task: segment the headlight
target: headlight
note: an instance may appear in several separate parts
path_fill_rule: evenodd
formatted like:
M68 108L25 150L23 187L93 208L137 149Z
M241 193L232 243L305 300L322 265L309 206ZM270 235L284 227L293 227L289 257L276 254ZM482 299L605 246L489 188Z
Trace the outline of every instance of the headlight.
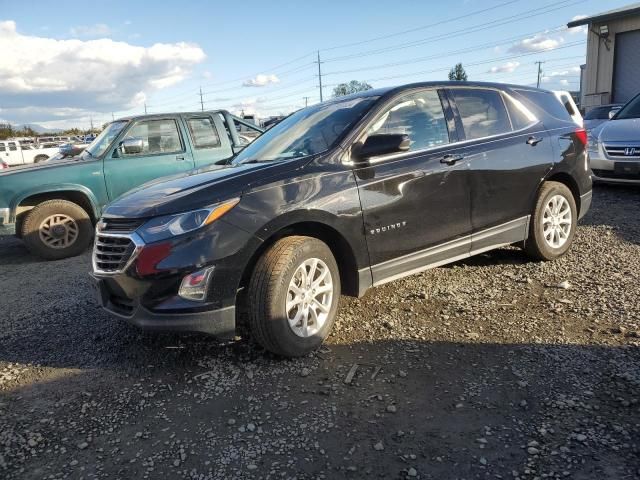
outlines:
M231 200L214 205L210 207L184 213L154 218L145 223L137 232L143 239L146 243L153 243L196 230L217 220L233 208L240 201L239 197Z
M597 153L599 150L599 141L598 137L595 137L591 135L588 135L587 140L588 142L587 147L587 151Z

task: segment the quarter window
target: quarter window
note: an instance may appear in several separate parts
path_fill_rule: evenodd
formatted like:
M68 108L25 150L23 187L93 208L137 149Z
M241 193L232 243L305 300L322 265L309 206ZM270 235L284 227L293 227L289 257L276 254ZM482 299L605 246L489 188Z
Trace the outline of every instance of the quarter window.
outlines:
M497 135L508 132L512 130L510 122L503 102L500 95L497 91L490 90L470 89L450 89L461 118L465 134L467 140L475 139Z
M443 145L449 143L449 134L440 99L437 90L428 90L408 95L401 98L374 123L368 130L368 135L379 134L407 134L411 140L410 149L412 151Z
M211 118L209 117L203 117L201 118L189 118L187 122L193 143L196 149L203 149L219 147L221 144L219 136Z
M166 120L152 120L140 122L133 126L126 136L124 140L131 139L138 139L142 140L143 148L141 152L135 155L163 154L176 153L183 151L181 142L181 138L175 120Z

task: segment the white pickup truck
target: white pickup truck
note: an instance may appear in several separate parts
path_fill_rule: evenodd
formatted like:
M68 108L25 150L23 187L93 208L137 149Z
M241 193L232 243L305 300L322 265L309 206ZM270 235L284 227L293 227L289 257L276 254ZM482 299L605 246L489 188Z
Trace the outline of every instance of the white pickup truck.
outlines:
M0 141L0 161L4 161L7 165L11 166L35 163L46 160L50 157L54 156L59 150L58 146L49 146L37 148L33 145L20 144L18 141Z

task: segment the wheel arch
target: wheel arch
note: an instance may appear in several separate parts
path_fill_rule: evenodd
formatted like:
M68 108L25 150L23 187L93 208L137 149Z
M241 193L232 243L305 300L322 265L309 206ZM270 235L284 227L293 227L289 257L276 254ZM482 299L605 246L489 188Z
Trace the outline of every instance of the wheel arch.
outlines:
M571 192L575 202L577 212L580 212L581 207L581 203L580 192L578 184L574 178L570 174L566 172L555 172L546 178L541 183L538 189L538 193L545 182L554 181L565 185ZM536 196L536 202L537 200L537 195Z
M334 227L324 222L316 220L306 220L304 221L296 221L272 230L269 234L251 255L244 269L240 282L240 286L246 286L258 260L267 249L280 239L288 236L297 235L312 237L322 241L327 244L334 256L338 265L340 275L342 294L356 297L361 296L370 285L361 279L355 253L352 246L345 236Z
M24 195L16 201L14 209L16 221L16 234L20 237L21 228L27 213L34 207L43 202L50 200L66 200L75 203L85 210L94 225L99 217L99 212L97 206L97 202L92 192L84 188L76 186L77 187L68 187L57 190L52 190L32 191Z

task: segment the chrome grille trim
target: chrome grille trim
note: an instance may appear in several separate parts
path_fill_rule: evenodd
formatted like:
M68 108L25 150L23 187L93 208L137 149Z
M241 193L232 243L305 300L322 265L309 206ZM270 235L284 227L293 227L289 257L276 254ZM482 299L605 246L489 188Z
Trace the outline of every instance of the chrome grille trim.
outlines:
M92 255L93 274L106 276L120 274L126 271L131 265L137 257L144 246L144 242L140 236L135 233L127 234L104 233L96 229L95 237Z
M606 153L608 157L618 159L640 159L640 144L632 145L610 144L605 143L603 146ZM632 147L635 151L635 155L626 155L625 150Z

